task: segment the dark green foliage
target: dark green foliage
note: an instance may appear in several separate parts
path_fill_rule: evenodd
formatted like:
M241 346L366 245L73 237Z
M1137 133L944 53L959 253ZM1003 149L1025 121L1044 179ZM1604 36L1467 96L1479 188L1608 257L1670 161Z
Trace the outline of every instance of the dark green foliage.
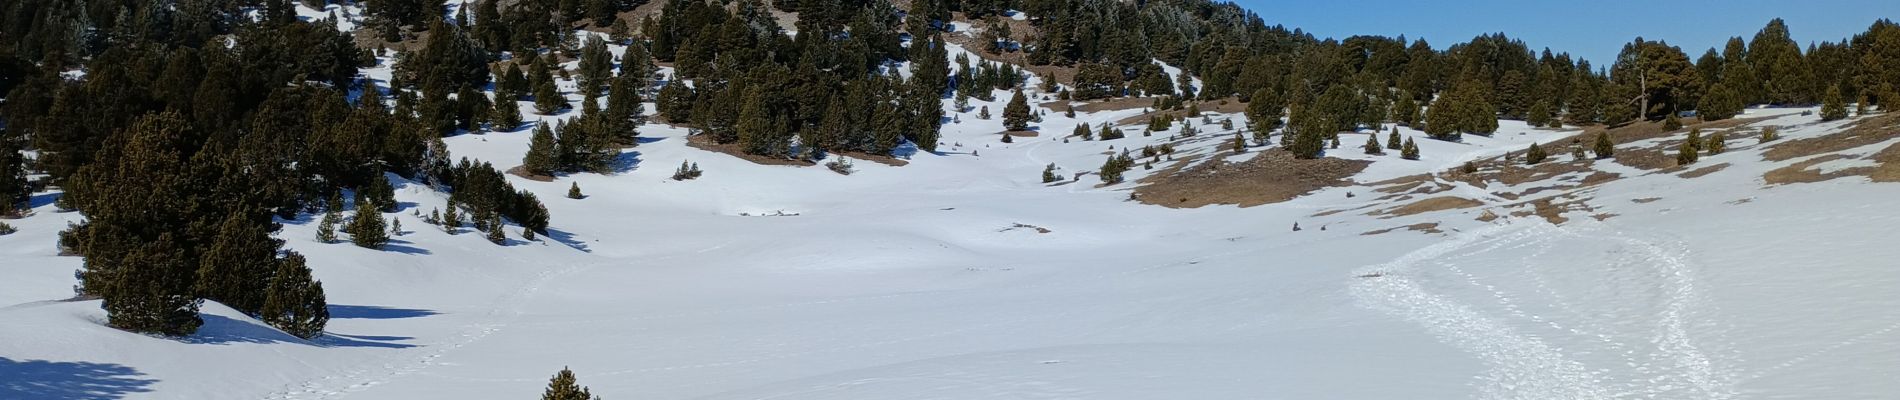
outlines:
M258 314L261 320L290 334L301 338L312 339L321 334L330 317L327 308L326 298L322 284L314 278L303 256L295 252L288 252L285 256L273 263L275 268L265 289L265 298Z
M1710 155L1714 155L1724 153L1726 150L1726 137L1724 132L1718 131L1709 137L1703 147Z
M341 219L340 214L336 211L332 210L326 212L319 224L316 238L319 242L326 243L333 243L337 241L336 232L337 224L341 223Z
M1030 119L1030 110L1027 104L1026 99L1022 91L1019 89L1013 92L1012 97L1003 110L1004 126L1008 129L1014 131L1028 130L1028 123Z
M1245 153L1247 148L1247 143L1244 137L1238 132L1236 132L1231 145L1232 150L1236 153Z
M545 176L552 175L558 166L558 155L556 151L556 140L553 132L546 123L542 123L537 126L532 135L529 146L522 162L523 169L526 173Z
M1041 178L1043 183L1053 183L1061 180L1061 177L1055 173L1056 167L1055 163L1051 163L1046 166L1042 173Z
M574 374L565 367L552 377L540 400L598 400L598 397L593 396L586 387L578 385Z
M1478 169L1474 162L1470 161L1467 161L1461 166L1460 171L1465 174L1470 174L1478 172Z
M1670 113L1665 117L1661 128L1665 131L1673 131L1681 129L1683 126L1681 121L1674 113Z
M1134 166L1133 160L1125 149L1118 155L1110 155L1098 172L1101 181L1106 184L1115 184L1123 182L1123 174Z
M1408 137L1406 139L1401 151L1401 157L1408 160L1416 160L1420 158L1419 150L1413 139Z
M1848 114L1842 93L1838 85L1827 89L1820 112L1820 117L1822 121L1833 121L1847 118Z
M578 182L572 182L570 188L567 193L567 197L571 199L582 199L585 197L578 186Z
M479 41L472 37L461 27L451 24L442 24L436 19L422 48L416 51L400 54L395 73L402 81L416 85L415 87L424 91L450 93L466 88L481 88L490 82L490 72L487 63L491 57Z
M1778 139L1778 129L1773 126L1763 128L1758 139L1759 143L1767 143Z
M1090 140L1094 137L1094 132L1086 122L1078 125L1072 130L1072 136L1077 136L1084 140Z
M684 123L690 121L692 108L695 101L695 91L681 82L677 79L672 79L662 87L656 100L656 107L658 111L668 122L677 123Z
M1285 113L1285 100L1272 90L1263 88L1255 92L1251 97L1245 112L1252 130L1264 134L1280 127Z
M516 189L504 178L503 173L487 163L472 163L465 159L451 167L447 167L437 173L443 183L451 189L451 210L458 205L467 208L468 212L460 215L474 216L492 214L498 214L528 229L545 232L550 218L544 205L531 192ZM446 214L444 219L451 219Z
M345 227L345 231L350 234L352 243L360 247L374 249L379 249L389 241L387 227L379 209L379 205L372 201L367 204L358 204L356 211L349 224Z
M1531 126L1536 127L1541 127L1549 124L1552 120L1551 107L1548 102L1540 101L1532 105L1525 117L1525 122Z
M1600 132L1595 139L1593 147L1593 151L1597 159L1605 159L1614 157L1615 149L1615 144L1612 140L1607 131L1605 132Z
M1537 143L1532 143L1526 151L1525 156L1526 164L1533 165L1540 163L1546 159L1547 159L1548 155L1544 149Z
M1403 147L1403 145L1398 127L1394 126L1390 132L1385 146L1386 148L1399 149Z
M1125 134L1119 129L1117 129L1105 123L1097 136L1101 140L1110 140L1121 139L1125 137Z
M602 89L609 84L613 74L613 60L604 40L597 36L590 36L582 49L578 67L578 87L580 91L590 94L599 94Z
M1113 66L1102 64L1090 63L1079 66L1071 82L1072 93L1071 97L1075 100L1082 101L1113 97L1119 97L1121 93L1122 74Z
M676 171L672 178L677 181L681 181L695 179L701 176L704 172L698 168L696 163L690 163L683 160L681 165Z
M539 79L535 85L533 96L536 110L541 114L546 115L556 114L569 106L568 102L561 94L557 88L551 76L544 79Z
M1374 155L1380 155L1384 154L1383 148L1380 144L1376 134L1372 135L1369 135L1366 143L1363 147L1365 151L1365 154Z
M506 243L505 226L499 213L491 214L485 225L487 230L486 239L492 243L499 245L503 245Z
M1698 151L1693 141L1686 141L1678 146L1677 165L1687 165L1695 163L1698 158Z
M255 315L262 309L267 285L271 279L277 251L283 242L270 236L278 227L259 213L232 213L218 226L218 232L200 260L196 271L195 292L201 297L220 302L242 312Z
M194 238L191 232L216 232L210 229L224 220L224 214L197 215L198 208L211 203L209 190L196 181L189 159L191 129L179 114L167 113L142 117L104 143L98 162L81 167L72 180L69 194L88 219L70 230L74 250L84 256L84 266L79 275L83 293L103 298L109 325L130 331L171 335L191 334L202 322L197 315L199 299L194 290L200 250L195 244L213 241L210 237Z
M0 216L8 216L24 209L32 190L26 178L26 169L24 163L24 157L21 152L21 141L11 137L5 129L0 129Z
M1698 116L1705 121L1713 121L1731 118L1741 113L1744 107L1740 96L1726 85L1718 82L1713 85L1703 97L1698 105Z

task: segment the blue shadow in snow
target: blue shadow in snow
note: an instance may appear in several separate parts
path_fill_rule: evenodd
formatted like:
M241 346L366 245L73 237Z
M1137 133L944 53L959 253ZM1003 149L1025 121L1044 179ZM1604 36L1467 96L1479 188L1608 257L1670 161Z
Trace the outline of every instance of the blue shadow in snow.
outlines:
M313 340L316 345L327 347L354 347L377 348L387 348L396 349L417 347L416 345L403 343L390 343L395 341L409 340L413 337L391 336L347 335L327 332L323 335Z
M614 173L625 173L636 169L642 160L638 157L642 154L637 151L625 151L618 154L612 164L612 169Z
M665 137L652 137L640 136L635 138L637 144L645 144L657 142L662 141L668 139Z
M144 378L144 374L133 368L116 364L81 362L64 362L40 360L16 360L0 356L0 399L68 399L89 400L119 399L135 393L146 393L151 391L150 386L158 380Z
M571 233L552 228L548 228L546 234L543 236L574 249L592 253L587 244L581 241Z
M55 203L63 194L63 192L49 192L30 196L28 200L28 209L35 209Z
M331 319L398 319L424 317L440 314L432 310L398 308L377 306L355 305L342 305L332 304L327 306Z

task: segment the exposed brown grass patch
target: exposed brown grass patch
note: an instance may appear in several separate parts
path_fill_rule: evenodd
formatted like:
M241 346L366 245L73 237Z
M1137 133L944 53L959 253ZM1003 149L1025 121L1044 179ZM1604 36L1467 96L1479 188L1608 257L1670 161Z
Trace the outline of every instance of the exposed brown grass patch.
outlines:
M1770 148L1762 154L1764 159L1771 161L1783 161L1804 156L1842 151L1858 147L1876 144L1900 135L1900 113L1884 113L1854 122L1841 131L1817 137L1783 141L1779 143L1772 143Z
M1434 222L1428 223L1421 223L1397 227L1388 228L1361 233L1362 236L1367 236L1388 233L1400 229L1406 229L1412 231L1424 232L1429 234L1442 233L1442 231L1438 229L1439 223Z
M1491 222L1502 217L1491 210L1485 210L1475 219L1481 222Z
M1619 214L1611 213L1598 213L1600 214L1595 214L1591 216L1593 218L1599 221L1603 221L1614 217L1619 216Z
M1364 169L1371 162L1333 158L1306 160L1297 159L1289 152L1268 150L1248 161L1236 163L1213 160L1191 168L1181 169L1183 162L1143 180L1148 183L1135 189L1136 198L1141 202L1176 208L1192 208L1214 204L1234 204L1244 207L1281 202L1327 187L1345 186L1351 183L1349 178Z
M1661 197L1650 197L1646 198L1631 199L1631 201L1635 203L1642 204L1650 203L1656 201L1661 200Z
M516 166L505 171L509 174L526 179L541 182L550 182L556 179L555 177L546 175L532 174L527 172L523 166Z
M1412 202L1399 206L1373 212L1368 215L1384 215L1388 217L1406 216L1438 211L1468 208L1481 206L1485 203L1463 197L1451 196L1438 196Z
M1727 163L1721 163L1691 170L1677 175L1684 178L1696 178L1714 173L1725 169L1732 164Z
M1880 164L1869 174L1869 178L1876 182L1900 182L1900 142L1888 147L1880 152L1873 155L1872 159Z
M1780 185L1798 183L1810 183L1824 181L1848 176L1863 175L1874 169L1869 167L1848 168L1825 173L1811 167L1821 163L1852 158L1848 156L1837 154L1830 154L1798 162L1766 172L1763 176L1764 182L1770 185Z

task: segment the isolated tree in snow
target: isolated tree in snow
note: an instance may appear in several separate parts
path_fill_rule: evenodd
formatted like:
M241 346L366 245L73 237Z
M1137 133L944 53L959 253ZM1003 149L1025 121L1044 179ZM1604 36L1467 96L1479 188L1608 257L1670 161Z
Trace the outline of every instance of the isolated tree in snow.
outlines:
M1526 152L1526 163L1532 165L1540 163L1546 159L1548 155L1544 149L1538 143L1531 143Z
M1615 145L1608 133L1607 132L1600 132L1597 136L1594 143L1593 150L1597 159L1606 159L1614 156L1615 149Z
M528 150L523 159L523 168L527 173L535 175L552 175L558 164L557 145L555 135L546 123L540 123L532 134Z
M326 211L319 224L316 238L319 242L326 243L332 243L336 242L336 230L341 218L339 212L334 209Z
M1074 136L1078 136L1083 140L1091 140L1093 136L1093 131L1087 123L1083 123L1076 126L1073 130L1072 135Z
M571 183L570 188L567 193L567 197L571 199L580 199L585 198L579 187L577 182Z
M1397 126L1394 126L1390 132L1385 147L1393 149L1402 149L1403 145L1403 142Z
M586 387L578 385L576 378L572 371L565 367L553 376L542 396L541 400L596 400L599 398L592 395Z
M557 88L553 79L550 77L538 81L535 86L533 95L535 102L536 111L543 115L551 115L559 112L569 105Z
M1101 140L1110 140L1121 139L1125 136L1121 130L1115 128L1110 125L1105 123L1105 124L1101 126L1100 133L1096 136Z
M296 252L290 252L275 262L275 270L271 275L265 299L260 314L260 319L270 325L300 338L311 339L321 334L329 319L326 298L322 284L313 277L304 257Z
M1772 125L1768 127L1764 127L1759 138L1759 143L1766 143L1778 139L1778 129Z
M1055 173L1056 165L1052 163L1046 166L1042 173L1042 183L1053 183L1062 179Z
M360 204L346 229L351 236L352 243L360 247L375 249L380 248L389 241L385 223L380 211L372 201L370 204Z
M1383 154L1383 148L1380 144L1376 134L1368 135L1368 140L1364 146L1365 154L1374 155Z
M1710 155L1720 154L1726 151L1726 140L1725 133L1718 131L1710 136L1707 140L1705 145L1703 146Z
M1030 110L1023 92L1020 88L1015 90L1011 99L1005 107L1003 112L1004 124L1007 129L1014 131L1026 130L1031 119Z
M1684 141L1678 148L1677 165L1687 165L1695 163L1698 158L1698 149L1693 145L1693 141Z
M1420 153L1415 141L1411 138L1406 138L1401 151L1401 157L1408 160L1416 160L1420 158Z
M487 229L487 233L486 238L491 242L497 244L505 244L506 240L505 231L505 226L501 218L499 213L491 213L489 218L486 223Z
M461 214L458 210L457 205L451 200L448 204L442 215L441 224L445 231L451 235L455 234L462 224Z

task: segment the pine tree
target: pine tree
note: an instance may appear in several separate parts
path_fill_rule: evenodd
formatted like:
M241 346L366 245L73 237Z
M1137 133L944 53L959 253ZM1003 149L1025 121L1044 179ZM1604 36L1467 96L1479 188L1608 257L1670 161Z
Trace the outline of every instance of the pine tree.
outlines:
M524 171L530 174L542 176L549 176L553 174L557 167L558 154L556 152L557 143L554 134L546 123L542 123L537 126L532 135L528 150L522 161Z
M1692 141L1684 141L1678 148L1678 152L1677 161L1678 165L1687 165L1695 163L1698 158L1698 151Z
M499 213L491 213L487 223L487 234L486 238L491 242L500 245L506 244L505 227Z
M352 243L362 248L379 249L389 241L385 223L376 204L372 203L359 205L346 230L351 235Z
M336 227L340 220L339 212L333 209L326 212L318 226L318 230L316 238L320 243L335 243L337 239L336 236Z
M1525 118L1525 122L1534 127L1539 127L1544 126L1550 123L1552 119L1552 112L1550 104L1546 101L1540 101L1531 106Z
M1368 140L1364 146L1365 154L1374 155L1378 155L1383 154L1383 148L1380 144L1376 134L1368 135Z
M1596 159L1605 159L1614 157L1615 145L1607 131L1598 133L1593 148Z
M1759 140L1759 143L1766 143L1778 139L1778 129L1773 126L1763 127Z
M1043 183L1052 183L1062 179L1055 173L1056 165L1053 163L1049 163L1043 171L1041 177Z
M1238 131L1234 135L1234 139L1231 145L1233 150L1236 154L1245 153L1247 150L1246 140Z
M1827 91L1821 108L1820 115L1822 121L1833 121L1846 118L1848 114L1840 88L1837 86L1830 86Z
M243 213L230 213L218 227L218 233L208 249L200 258L195 281L195 292L201 297L217 301L245 313L255 315L263 306L265 289L273 269L277 250L282 242L271 237L270 232L276 229L275 224Z
M1110 140L1121 139L1125 136L1123 132L1105 123L1102 126L1100 132L1097 136L1100 140Z
M488 118L491 125L491 130L497 132L510 132L519 127L523 121L523 117L520 112L519 105L515 100L512 92L504 92L498 88L496 97L493 103L493 108Z
M542 396L541 400L597 400L586 387L578 385L574 373L565 367L553 376Z
M1685 143L1689 148L1700 151L1703 144L1703 141L1700 128L1692 128L1688 134Z
M402 226L401 227L400 217L395 217L391 219L390 234L391 237L400 236L404 233Z
M1005 107L1003 112L1004 124L1007 130L1018 131L1027 130L1030 119L1030 110L1027 104L1025 95L1020 88L1014 91L1011 99Z
M1252 129L1264 135L1281 126L1285 111L1286 101L1271 89L1263 88L1253 92L1245 112Z
M275 262L275 271L271 275L259 318L270 325L300 338L311 339L321 334L330 317L322 283L314 279L304 257L296 252L290 252Z
M1724 132L1720 132L1718 131L1710 136L1704 146L1709 154L1712 155L1720 154L1726 151L1726 137Z
M1697 111L1700 118L1706 121L1711 121L1727 119L1739 114L1744 108L1741 98L1736 92L1723 83L1717 81L1700 100Z
M1546 159L1548 155L1540 145L1536 143L1533 143L1527 148L1525 160L1528 165L1532 165L1540 163Z
M575 183L571 183L570 189L568 190L567 197L571 199L580 199L585 198L579 187L577 182L573 182Z
M553 115L568 107L568 103L560 93L552 78L550 77L544 79L538 80L534 89L535 108L541 115Z
M1420 157L1419 149L1412 138L1407 137L1401 151L1401 157L1408 160L1418 160Z
M1086 122L1078 125L1072 130L1072 136L1077 136L1084 140L1092 140L1093 135L1093 131Z
M1403 144L1399 130L1397 126L1394 126L1389 135L1385 147L1393 149L1402 149Z
M461 214L458 210L457 205L451 200L444 211L441 222L445 231L451 235L456 234L459 228L462 224Z
M1669 113L1665 118L1662 127L1663 131L1673 131L1681 129L1683 126L1680 120L1675 113Z
M982 120L988 120L991 118L991 114L987 106L981 106L978 114L978 118Z

